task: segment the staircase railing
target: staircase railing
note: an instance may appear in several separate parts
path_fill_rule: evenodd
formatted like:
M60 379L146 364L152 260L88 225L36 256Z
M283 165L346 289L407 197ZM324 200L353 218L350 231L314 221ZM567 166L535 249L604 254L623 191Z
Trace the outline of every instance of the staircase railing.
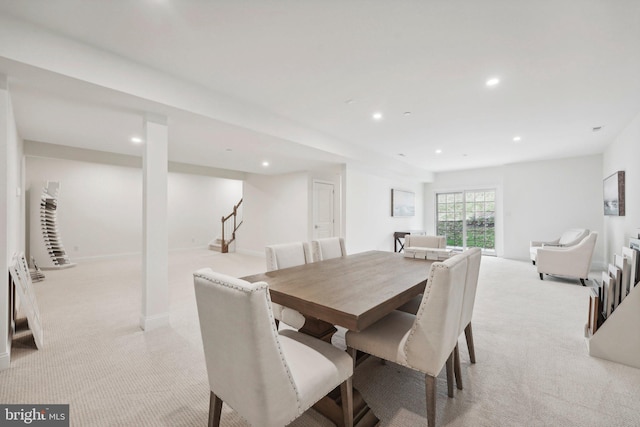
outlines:
M242 199L233 207L233 211L229 215L223 216L221 220L222 224L221 243L221 253L228 253L229 249L229 245L235 240L237 230L243 222L241 217L239 222L237 218L239 215L239 209L241 206L243 199ZM225 239L225 230L227 236L231 235L229 239ZM230 222L233 217L233 223Z

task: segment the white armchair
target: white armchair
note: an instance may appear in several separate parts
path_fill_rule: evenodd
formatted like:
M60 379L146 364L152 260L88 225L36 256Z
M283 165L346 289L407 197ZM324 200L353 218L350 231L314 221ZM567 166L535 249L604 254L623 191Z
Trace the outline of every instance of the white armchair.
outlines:
M312 262L309 246L306 242L294 242L267 246L265 247L267 271L271 271L306 264ZM306 320L304 316L296 310L281 305L276 303L272 303L276 324L281 321L291 326L296 329L301 329Z
M566 231L557 239L550 241L530 241L530 258L533 264L536 265L538 249L542 247L568 247L573 246L581 242L589 233L589 229L577 228L579 229L570 229Z
M590 271L593 254L597 238L597 232L592 232L577 245L566 247L549 247L545 246L538 249L537 254L537 269L542 281L544 274L572 277L580 279L583 287Z
M314 240L311 242L314 262L346 256L346 252L344 239L340 237L332 237L330 238L326 238Z
M278 333L275 325L267 282L252 283L217 273L208 268L194 272L195 293L210 390L209 427L217 427L220 422L223 401L253 426L280 427L289 424L336 387L340 386L343 408L344 425L353 427L352 373L354 363L347 353L331 345L296 331L288 330Z

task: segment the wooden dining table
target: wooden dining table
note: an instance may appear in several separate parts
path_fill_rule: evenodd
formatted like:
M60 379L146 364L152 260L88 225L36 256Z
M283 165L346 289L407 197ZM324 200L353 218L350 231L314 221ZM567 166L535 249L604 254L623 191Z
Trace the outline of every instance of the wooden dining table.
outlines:
M374 323L424 291L429 270L433 261L421 259L406 258L402 254L382 251L370 251L253 275L241 278L250 282L264 281L268 283L272 301L298 311L305 316L306 322L300 331L329 342L336 329L334 325L341 326L349 330L360 331ZM360 427L377 425L378 421L358 392L354 389L354 425ZM342 426L342 413L339 404L339 391L320 401L314 408L338 425Z

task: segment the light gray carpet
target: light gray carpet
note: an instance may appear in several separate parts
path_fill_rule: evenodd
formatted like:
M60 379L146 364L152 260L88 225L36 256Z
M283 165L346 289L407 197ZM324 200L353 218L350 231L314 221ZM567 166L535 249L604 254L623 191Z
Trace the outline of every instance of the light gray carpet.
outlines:
M35 284L44 330L45 348L37 351L28 337L15 341L10 369L0 373L0 401L4 403L69 403L73 426L205 426L207 421L208 387L194 298L192 272L203 266L238 277L264 271L264 259L240 254L219 254L204 250L172 252L170 270L171 326L145 333L138 328L140 309L140 258L135 258L82 262L74 269L46 272L46 281ZM460 339L464 387L452 400L446 396L446 383L442 373L438 381L437 420L438 426L640 426L640 370L588 356L583 334L588 308L587 290L574 281L555 279L540 281L532 264L483 256L473 324L478 364L470 365L464 338ZM354 382L385 426L409 426L426 425L423 375L392 364L383 365L371 357L357 368ZM291 425L309 427L332 425L312 409ZM246 426L236 413L224 405L222 426Z

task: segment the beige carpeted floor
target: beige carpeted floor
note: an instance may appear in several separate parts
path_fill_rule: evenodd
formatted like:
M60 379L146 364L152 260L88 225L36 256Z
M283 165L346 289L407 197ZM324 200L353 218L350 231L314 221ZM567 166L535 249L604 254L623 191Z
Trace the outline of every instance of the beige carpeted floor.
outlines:
M35 284L44 330L45 348L36 351L29 337L14 342L11 368L0 373L0 403L69 403L73 426L206 426L209 394L194 297L192 271L207 266L224 273L240 276L264 271L264 259L240 254L219 254L204 250L173 252L170 257L171 326L144 333L139 329L140 301L140 258L133 258L82 262L74 269L46 272L46 281ZM464 338L460 339L464 387L452 400L446 396L446 383L442 373L438 381L437 422L438 426L640 426L640 370L588 356L583 333L588 307L587 289L573 281L550 279L541 282L531 263L483 257L473 323L478 364L470 365ZM384 426L426 426L424 382L422 374L371 358L357 368L354 381ZM308 427L332 425L312 409L291 425ZM225 405L222 426L246 426L236 413Z

